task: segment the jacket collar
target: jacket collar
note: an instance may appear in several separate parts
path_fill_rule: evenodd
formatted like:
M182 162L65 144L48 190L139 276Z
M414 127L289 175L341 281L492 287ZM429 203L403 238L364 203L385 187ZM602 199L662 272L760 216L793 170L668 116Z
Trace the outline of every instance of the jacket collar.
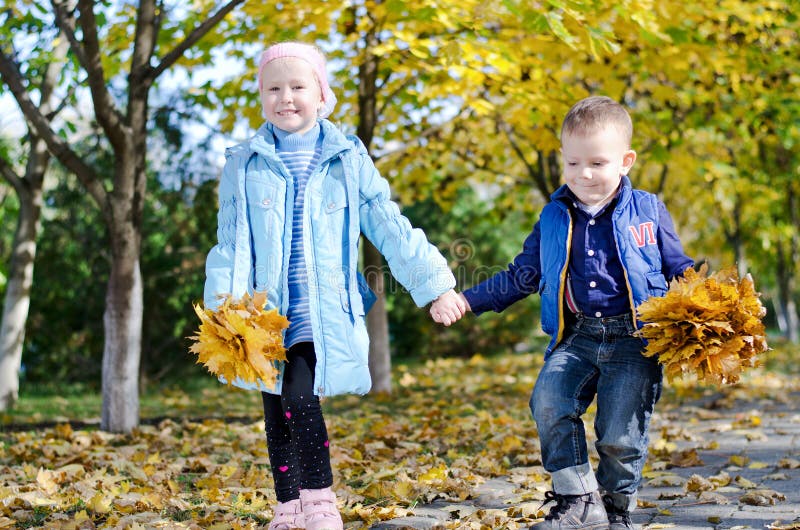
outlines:
M323 139L322 149L320 163L323 163L335 157L352 145L341 131L328 120L322 118L319 122ZM273 132L274 126L268 122L262 125L248 143L249 151L257 153L271 160L279 159L275 147L275 138Z

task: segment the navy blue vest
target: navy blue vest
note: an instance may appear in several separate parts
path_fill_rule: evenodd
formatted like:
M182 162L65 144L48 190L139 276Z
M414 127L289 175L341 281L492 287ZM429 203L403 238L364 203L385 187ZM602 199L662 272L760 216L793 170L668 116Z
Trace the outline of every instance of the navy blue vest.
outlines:
M641 190L634 190L627 184L621 188L619 200L612 216L616 244L625 275L625 280L631 299L631 309L637 325L641 325L636 318L635 308L651 296L663 296L667 289L667 282L662 272L662 263L660 250L656 240L658 225L658 202L655 195ZM542 234L540 241L540 256L541 276L539 291L542 301L542 329L552 337L546 353L550 352L561 339L564 326L564 290L572 236L572 221L567 205L559 200L553 200L543 208L540 219ZM554 196L564 191L559 189Z

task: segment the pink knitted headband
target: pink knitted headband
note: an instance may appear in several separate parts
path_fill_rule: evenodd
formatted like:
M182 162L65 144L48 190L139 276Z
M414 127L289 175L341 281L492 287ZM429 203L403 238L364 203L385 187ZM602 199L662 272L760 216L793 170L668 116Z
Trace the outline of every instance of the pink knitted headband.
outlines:
M323 105L319 112L319 117L324 118L330 115L337 101L328 83L325 58L316 47L306 44L294 42L285 42L272 45L262 53L259 63L258 75L259 93L262 89L264 67L270 62L278 58L291 57L302 59L309 63L314 71L322 92Z

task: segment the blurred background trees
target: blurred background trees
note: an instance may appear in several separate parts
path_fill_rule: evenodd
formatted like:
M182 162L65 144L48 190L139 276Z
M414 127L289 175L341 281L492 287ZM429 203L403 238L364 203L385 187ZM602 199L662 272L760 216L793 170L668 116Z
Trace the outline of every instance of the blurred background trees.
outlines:
M197 327L190 303L202 297L204 257L216 238L216 188L224 147L246 139L262 121L255 79L258 54L270 43L288 38L317 43L327 55L339 103L332 121L363 139L408 216L448 258L463 289L511 261L548 196L559 184L558 130L564 114L574 101L590 94L606 94L626 104L633 115L638 162L631 175L636 186L658 193L670 208L688 253L718 268L735 264L753 276L769 308L768 322L777 334L798 342L800 146L799 21L789 2L701 1L557 2L427 2L378 1L324 2L307 0L288 4L242 3L181 54L150 88L146 118L146 183L140 208L142 306L138 385L159 384L200 372L187 353L186 337ZM20 384L75 381L99 387L106 336L103 321L112 256L108 221L73 169L54 157L44 173L41 215L21 360ZM109 191L117 157L103 135L75 49L58 58L60 37L53 13L57 5L79 19L91 10L96 19L108 95L122 105L131 97L130 70L137 13L131 6L83 1L80 6L10 1L0 15L6 64L0 87L0 154L7 169L22 176L38 142L10 91L8 67L22 73L22 88L40 108L44 105L42 83L46 63L63 65L53 90L58 113L47 114L54 130ZM383 298L370 323L380 389L385 390L392 357L488 354L535 345L539 335L538 296L526 299L504 314L465 320L451 328L436 327L389 275L381 274ZM155 44L162 58L201 24L212 3L190 14L179 2L156 4ZM23 207L9 179L0 189L1 288L13 286L13 234ZM384 271L382 261L366 252L364 267Z

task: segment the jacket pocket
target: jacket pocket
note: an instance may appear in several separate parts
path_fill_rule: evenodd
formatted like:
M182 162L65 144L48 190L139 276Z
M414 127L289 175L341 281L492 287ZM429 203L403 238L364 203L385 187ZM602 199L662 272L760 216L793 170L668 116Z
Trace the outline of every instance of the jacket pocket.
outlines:
M319 206L313 210L319 212L319 218L322 228L322 232L331 248L338 253L340 248L344 251L347 239L345 231L347 221L346 217L347 197L343 183L335 179L326 177L322 187L316 191L316 201Z
M270 210L275 208L277 202L278 188L276 184L267 182L257 178L248 178L245 183L247 202L249 207L260 210Z
M339 322L340 328L337 328L336 334L339 339L345 341L347 346L346 351L341 352L349 361L353 362L358 366L368 366L369 341L364 313L364 308L359 295L353 297L352 304L347 289L340 289L340 301L344 318Z
M662 296L666 294L668 287L666 279L661 272L649 272L646 276L649 291L651 296Z
M325 212L330 214L338 212L347 207L347 195L344 183L343 181L335 178L330 177L325 180L322 191L323 199L322 207Z
M365 313L364 303L360 295L351 303L351 298L347 289L340 289L340 298L341 306L344 312L355 317L364 317Z

